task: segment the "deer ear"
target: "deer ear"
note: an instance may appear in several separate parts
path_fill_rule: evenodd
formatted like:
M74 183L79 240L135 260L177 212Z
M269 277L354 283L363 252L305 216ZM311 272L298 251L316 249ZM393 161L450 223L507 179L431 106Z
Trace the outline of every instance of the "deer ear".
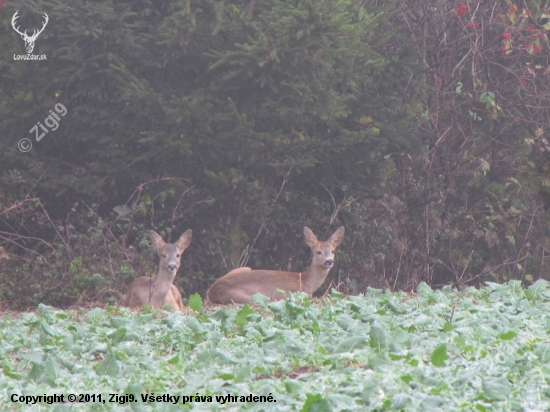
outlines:
M311 248L315 247L318 243L318 240L314 233L307 227L304 227L303 233L306 244Z
M150 229L149 234L150 240L152 244L154 249L159 253L164 248L165 244L165 243L161 236L156 233L155 231L151 230Z
M334 248L335 248L340 245L343 240L345 232L345 230L344 226L341 226L335 231L328 241L332 246Z
M176 243L175 243L177 248L182 252L188 247L191 242L192 236L192 231L193 230L189 229L187 231L183 233Z

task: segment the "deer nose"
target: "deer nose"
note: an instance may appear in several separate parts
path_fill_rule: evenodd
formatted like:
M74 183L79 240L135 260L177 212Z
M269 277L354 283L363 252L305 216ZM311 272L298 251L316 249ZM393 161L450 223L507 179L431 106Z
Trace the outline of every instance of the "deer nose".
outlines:
M325 265L330 266L332 266L334 262L333 259L328 259L325 261Z
M168 264L167 266L170 271L174 271L177 270L177 265L173 264Z

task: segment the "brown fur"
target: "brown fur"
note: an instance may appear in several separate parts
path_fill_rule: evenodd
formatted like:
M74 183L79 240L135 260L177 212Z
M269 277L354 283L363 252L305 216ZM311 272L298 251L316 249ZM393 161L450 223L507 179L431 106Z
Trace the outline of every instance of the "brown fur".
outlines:
M334 249L342 242L345 231L343 225L332 235L328 241L320 242L309 228L304 227L304 235L305 241L312 250L313 258L310 267L303 273L268 270L255 270L245 267L235 269L218 279L210 288L207 293L208 299L211 303L219 304L242 303L252 303L252 295L259 293L276 300L284 298L288 292L306 292L311 296L324 282L332 266L334 255Z
M162 237L153 231L149 232L151 242L160 257L160 262L156 278L152 279L144 276L135 279L130 287L124 304L128 307L141 307L150 302L154 309L159 309L168 304L173 310L183 310L183 305L181 295L177 288L173 283L175 276L180 265L181 257L184 251L190 244L192 236L192 232L189 228L174 244L168 244L163 241Z

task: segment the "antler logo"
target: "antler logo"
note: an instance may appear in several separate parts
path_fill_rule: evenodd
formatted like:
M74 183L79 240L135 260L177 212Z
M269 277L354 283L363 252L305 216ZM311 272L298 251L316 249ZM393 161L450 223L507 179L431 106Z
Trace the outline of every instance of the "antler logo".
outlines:
M18 11L16 11L11 21L13 29L19 34L20 34L22 38L25 42L25 47L28 54L32 53L34 48L36 39L46 26L49 20L48 14L44 13L44 19L43 27L39 30L34 29L32 36L28 36L26 33L27 29L22 33L17 26L16 28L16 21L18 17Z

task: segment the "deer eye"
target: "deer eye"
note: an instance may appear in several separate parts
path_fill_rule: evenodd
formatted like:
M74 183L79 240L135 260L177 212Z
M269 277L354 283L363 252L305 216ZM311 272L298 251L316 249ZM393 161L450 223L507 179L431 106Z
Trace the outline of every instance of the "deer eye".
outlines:
M322 251L317 251L317 254L320 255L322 254Z
M182 255L178 254L175 256L179 258L179 257Z
M165 254L163 254L162 257L165 258L168 256Z

